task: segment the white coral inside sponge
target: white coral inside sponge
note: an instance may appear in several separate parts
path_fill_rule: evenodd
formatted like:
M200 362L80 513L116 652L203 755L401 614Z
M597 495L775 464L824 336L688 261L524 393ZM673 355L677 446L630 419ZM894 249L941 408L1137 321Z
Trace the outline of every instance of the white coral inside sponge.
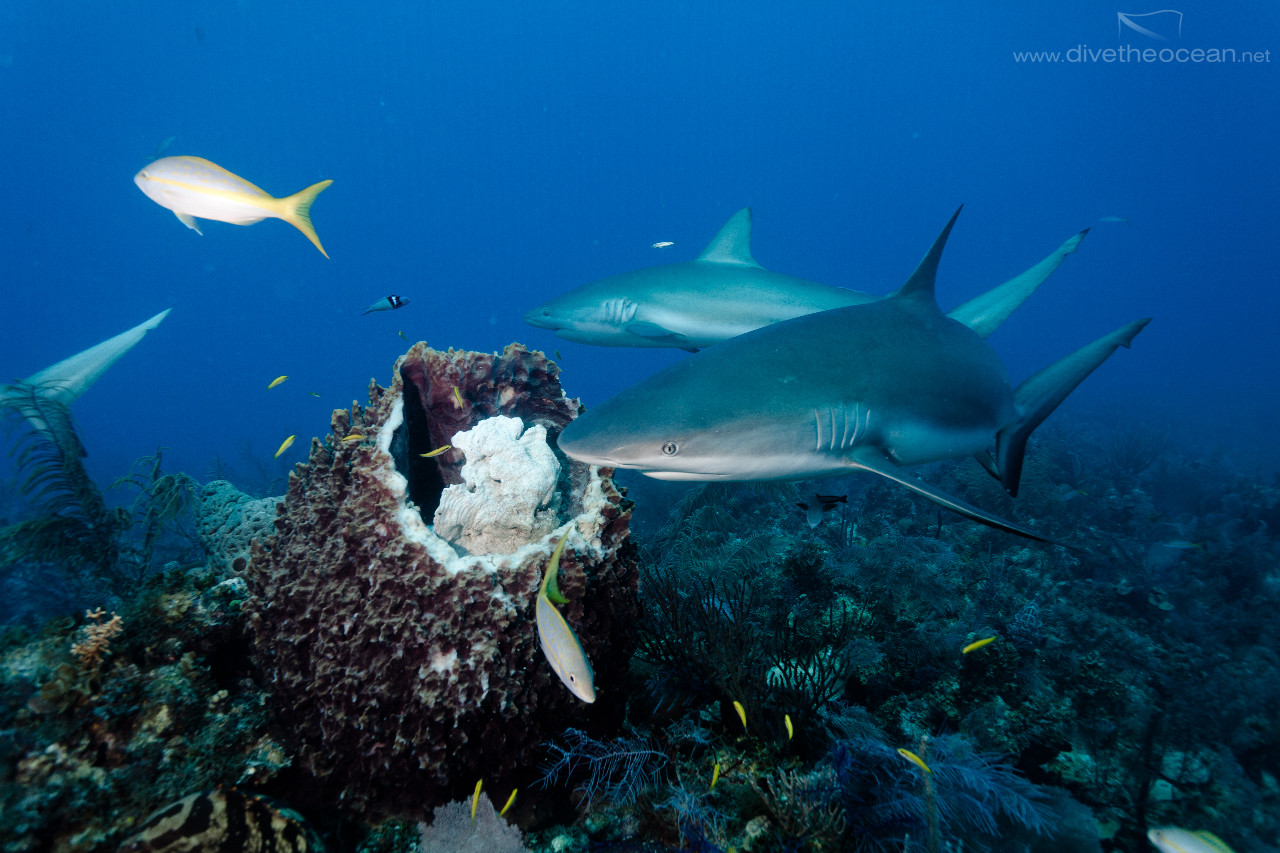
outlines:
M545 427L536 424L526 430L521 419L498 416L483 420L471 429L455 435L450 443L463 452L467 460L460 471L465 483L450 486L444 490L434 517L434 529L438 535L470 554L509 554L555 530L558 515L554 503L561 465L547 443Z

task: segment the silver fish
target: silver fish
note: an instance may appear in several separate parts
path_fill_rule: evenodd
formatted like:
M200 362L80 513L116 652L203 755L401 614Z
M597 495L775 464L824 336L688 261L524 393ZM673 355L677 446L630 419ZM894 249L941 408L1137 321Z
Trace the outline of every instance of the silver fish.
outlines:
M595 695L592 667L576 635L553 603L567 603L567 599L560 595L556 581L561 557L570 532L566 531L557 544L550 561L536 599L536 621L541 649L557 675L575 696L587 703L594 703Z

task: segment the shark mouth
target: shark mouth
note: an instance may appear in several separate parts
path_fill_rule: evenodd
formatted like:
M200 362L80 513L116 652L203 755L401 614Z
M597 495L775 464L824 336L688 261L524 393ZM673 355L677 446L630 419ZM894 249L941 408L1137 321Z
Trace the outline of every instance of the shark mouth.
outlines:
M693 472L637 469L644 475L654 479L669 481L710 481L731 479L729 474L718 472ZM617 468L626 466L613 466Z

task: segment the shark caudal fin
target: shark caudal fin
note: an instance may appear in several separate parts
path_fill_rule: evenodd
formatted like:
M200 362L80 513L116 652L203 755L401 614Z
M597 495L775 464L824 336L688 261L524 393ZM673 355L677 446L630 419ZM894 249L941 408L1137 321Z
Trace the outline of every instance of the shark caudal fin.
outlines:
M325 257L329 258L317 235L310 218L310 208L318 194L331 185L333 180L326 180L312 185L297 193L279 200L281 209L280 217L303 233Z
M748 207L740 210L729 219L696 260L757 268L761 267L751 255L750 245L752 229L752 209Z
M936 307L935 285L937 271L945 244L964 205L960 205L952 216L906 283L887 298L891 299L923 302Z
M1017 496L1027 439L1037 426L1093 371L1121 346L1128 348L1136 335L1149 323L1150 317L1133 322L1089 344L1032 376L1019 385L1014 394L1016 418L997 433L995 459L996 469L1003 486L1010 495Z
M1080 243L1090 230L1084 229L1067 240L1052 253L1024 272L987 292L964 303L948 313L949 317L972 329L982 338L987 338L1059 267L1067 255L1076 252Z
M126 331L31 375L15 385L0 385L0 406L10 404L30 394L68 406L99 378L105 371L143 338L147 332L157 327L168 315L171 309L167 309ZM19 403L11 406L38 430L46 429L46 425L37 407Z

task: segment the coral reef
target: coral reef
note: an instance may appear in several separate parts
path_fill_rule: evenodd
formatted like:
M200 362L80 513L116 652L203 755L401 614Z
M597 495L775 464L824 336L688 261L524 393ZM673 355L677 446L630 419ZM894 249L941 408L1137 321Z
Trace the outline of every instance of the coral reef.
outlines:
M0 750L0 834L6 853L43 850L113 850L150 812L185 795L220 783L266 786L293 760L268 732L267 696L250 680L239 639L238 587L201 570L189 573L174 571L151 577L128 603L123 613L109 617L98 609L83 618L49 621L39 636L0 643Z
M306 767L319 787L357 811L421 817L426 809L469 792L478 775L497 787L512 786L534 762L536 744L587 712L558 680L539 652L534 617L535 595L558 533L570 532L560 571L560 588L572 602L563 609L597 671L604 715L622 713L639 578L627 542L630 510L605 471L561 459L550 506L560 509L550 531L538 525L512 553L462 554L428 526L447 486L463 484L464 434L490 417L517 418L552 441L579 409L560 389L556 365L516 344L499 354L439 352L418 343L397 361L389 388L370 383L369 406L334 412L330 437L312 442L308 463L296 467L276 522L276 536L255 542L245 577L252 594L246 604L255 655L278 701L280 717L308 756Z

